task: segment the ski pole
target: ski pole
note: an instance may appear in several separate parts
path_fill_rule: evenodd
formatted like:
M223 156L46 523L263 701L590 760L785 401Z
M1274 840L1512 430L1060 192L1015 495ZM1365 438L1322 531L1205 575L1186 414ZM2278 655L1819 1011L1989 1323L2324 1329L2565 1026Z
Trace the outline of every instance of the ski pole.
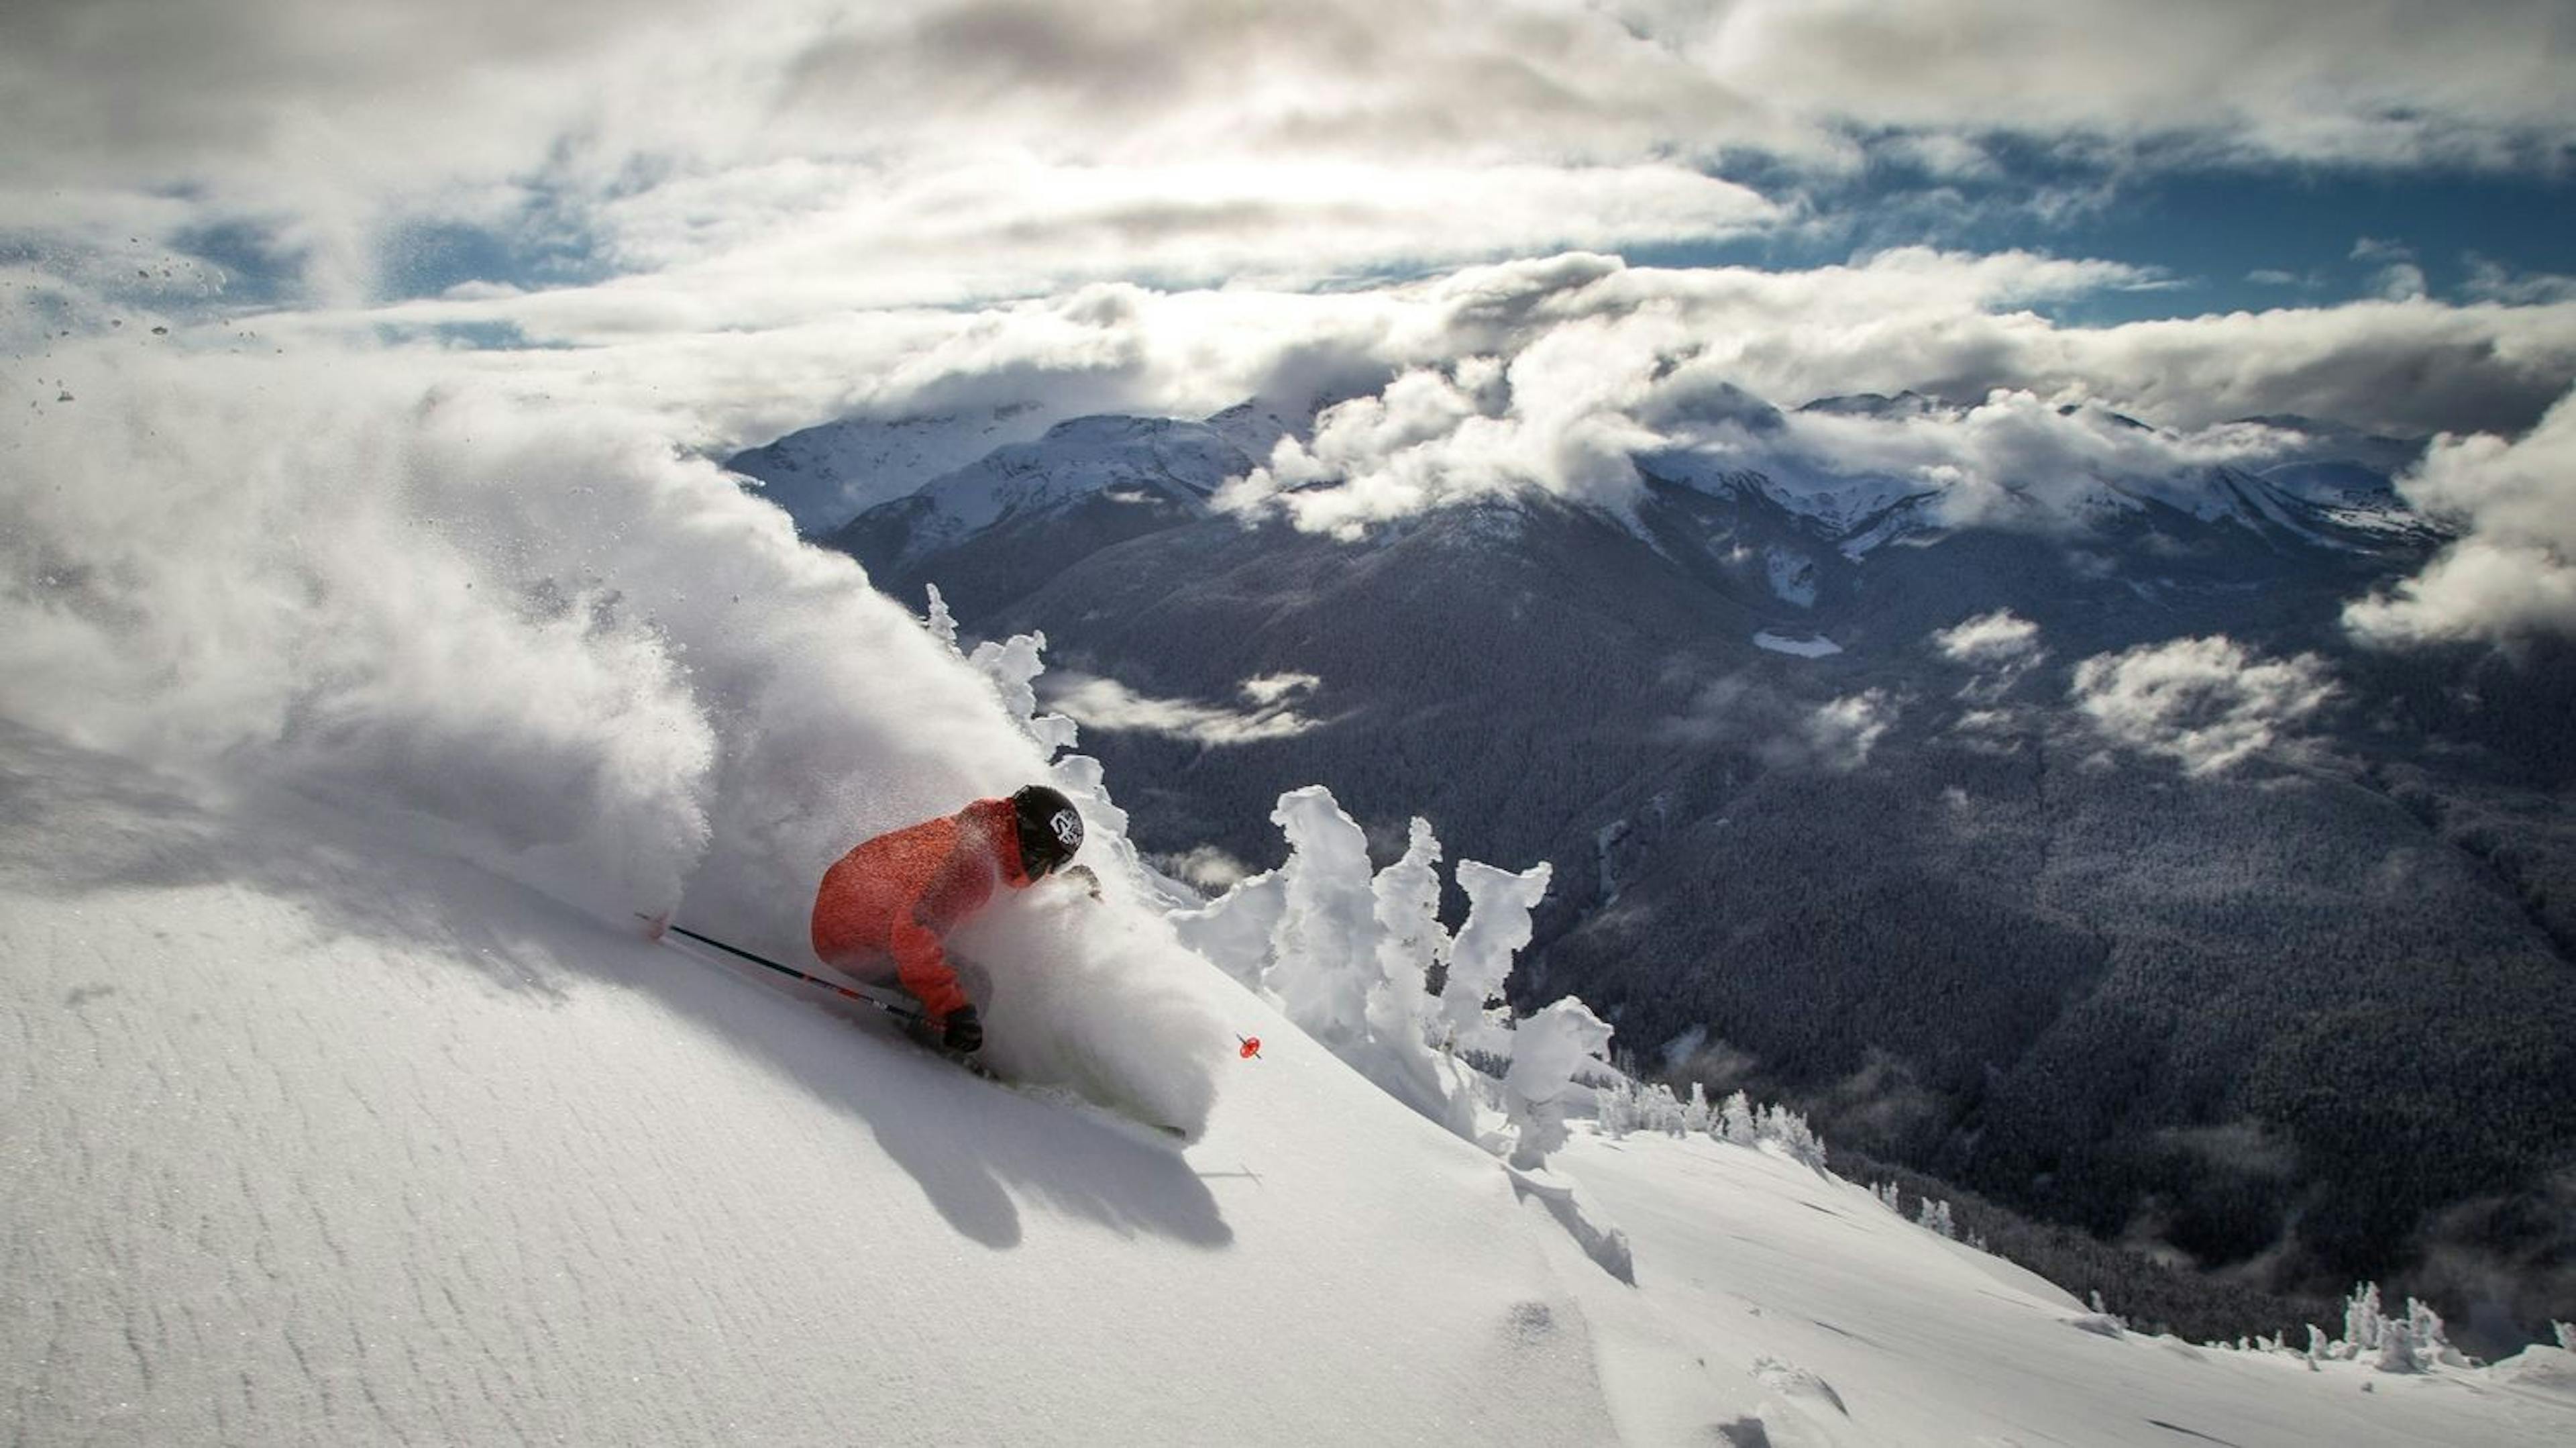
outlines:
M665 931L677 934L806 983L822 987L846 998L867 1003L900 1019L917 1022L925 1019L920 1011L879 998L861 989L819 977L670 922L664 917L638 913L638 918L647 921L657 939Z

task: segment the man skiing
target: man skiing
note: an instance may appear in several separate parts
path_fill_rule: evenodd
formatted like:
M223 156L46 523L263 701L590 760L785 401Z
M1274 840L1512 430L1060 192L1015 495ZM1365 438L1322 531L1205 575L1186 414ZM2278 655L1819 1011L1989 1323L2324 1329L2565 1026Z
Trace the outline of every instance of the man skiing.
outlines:
M944 951L944 936L991 901L997 884L1023 890L1065 866L1083 843L1082 819L1063 793L1034 783L1005 798L978 799L956 813L876 836L852 849L826 871L816 895L811 924L812 945L823 963L873 984L897 984L921 1003L929 1037L953 1052L974 1053L982 1044L981 1020Z

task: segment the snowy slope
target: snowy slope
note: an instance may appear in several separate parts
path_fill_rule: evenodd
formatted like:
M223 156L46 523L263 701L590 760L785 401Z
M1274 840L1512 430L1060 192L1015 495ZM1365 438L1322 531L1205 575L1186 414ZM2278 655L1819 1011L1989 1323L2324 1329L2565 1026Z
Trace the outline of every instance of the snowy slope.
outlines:
M2576 1430L2576 1401L2463 1373L2408 1379L2089 1334L2071 1297L1896 1218L1866 1192L1775 1157L1708 1141L1579 1139L1557 1162L1580 1211L1630 1233L1637 1284L1617 1281L1579 1247L1547 1196L1379 1094L1211 970L1187 983L1230 1023L1269 1041L1265 1060L1233 1063L1206 1138L1182 1152L1067 1108L994 1090L869 1028L308 803L203 803L131 766L10 730L0 766L18 821L0 861L0 945L11 1051L0 1069L0 1141L13 1164L0 1223L13 1307L0 1321L10 1441L49 1442L1482 1442L1789 1443L2172 1442L2174 1427L2235 1443L2551 1443Z
M2104 1324L2074 1298L2020 1268L1901 1220L1866 1190L1778 1156L1708 1140L1639 1135L1617 1141L1579 1137L1559 1163L1629 1234L1639 1267L1617 1328L1630 1335L1603 1359L1610 1397L1628 1441L1677 1442L1754 1404L1771 1444L2161 1444L2214 1440L2243 1445L2340 1443L2491 1444L2560 1442L2576 1423L2576 1397L2515 1385L2506 1371L2393 1376L2356 1362L2333 1362L2312 1373L2299 1357L2221 1350L2103 1330ZM1568 1266L1567 1277L1599 1320L1605 1291ZM2530 1352L2533 1367L2568 1357L2545 1347Z
M0 1321L10 1442L1139 1442L1416 1440L1601 1441L1608 1428L1580 1318L1496 1167L1328 1062L1211 971L1191 983L1273 1048L1234 1073L1217 1127L1186 1156L1066 1108L1004 1093L828 1012L310 807L206 810L126 766L12 734L0 772L33 829L11 832L0 909L10 1052L0 1071L10 1311Z

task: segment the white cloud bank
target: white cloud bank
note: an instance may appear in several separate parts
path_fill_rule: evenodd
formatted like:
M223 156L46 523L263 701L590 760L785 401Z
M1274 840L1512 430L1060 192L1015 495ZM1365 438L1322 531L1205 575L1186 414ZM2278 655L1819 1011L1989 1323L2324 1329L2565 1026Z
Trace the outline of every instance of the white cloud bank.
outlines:
M2388 592L2353 603L2345 611L2346 627L2367 643L2395 645L2479 638L2507 639L2539 631L2576 636L2576 393L2558 403L2531 432L2515 442L2489 435L2439 438L2420 467L2400 482L2414 504L2469 531L2423 569Z

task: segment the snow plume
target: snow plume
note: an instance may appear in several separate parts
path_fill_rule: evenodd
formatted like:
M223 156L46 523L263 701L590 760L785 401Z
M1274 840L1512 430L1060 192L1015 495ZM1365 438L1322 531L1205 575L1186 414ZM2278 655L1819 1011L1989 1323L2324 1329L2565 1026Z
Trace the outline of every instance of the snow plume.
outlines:
M2465 535L2393 591L2352 603L2344 613L2346 627L2364 642L2392 646L2477 638L2507 639L2533 633L2576 635L2576 392L2561 399L2531 432L2513 441L2490 435L2438 438L2419 468L2398 480L2401 491L2419 508L2464 530Z
M1 497L0 712L78 743L237 785L262 780L320 793L369 796L412 812L462 851L608 915L669 903L719 830L722 726L700 703L698 670L766 685L722 626L741 587L831 596L844 623L885 625L853 571L796 551L775 525L739 508L731 482L596 413L536 420L481 391L430 388L332 361L166 360L97 349L66 364L83 377L78 401L9 417L14 467Z
M1413 820L1406 854L1373 875L1363 832L1321 785L1283 794L1272 818L1289 838L1290 857L1279 869L1244 879L1206 906L1171 916L1180 938L1241 981L1277 1001L1291 1020L1380 1087L1460 1136L1478 1140L1476 1112L1481 1091L1472 1072L1444 1048L1457 1044L1497 1056L1514 1055L1522 1039L1491 1011L1516 952L1531 938L1530 912L1545 892L1550 867L1543 862L1520 874L1461 860L1456 878L1471 900L1468 918L1453 940L1437 918L1441 848L1427 821ZM1429 973L1446 963L1444 993L1429 994Z
M2293 728L2323 707L2337 692L2324 661L2307 653L2285 660L2264 660L2224 635L2137 646L2117 654L2096 655L2077 664L2072 687L2072 700L2100 732L2116 744L2178 760L2192 775L2222 772L2262 751L2294 740Z
M1127 835L1128 815L1111 800L1099 760L1067 753L1048 764L1044 779L1071 799L1086 824L1082 863L1100 883L1095 895L1067 880L1047 882L969 922L951 935L964 974L984 976L988 1059L1012 1080L1068 1086L1091 1099L1127 1106L1141 1117L1178 1127L1194 1137L1204 1127L1215 1093L1209 1066L1224 1038L1199 975L1208 962L1191 952L1162 913L1165 890ZM1045 671L1043 633L979 644L965 662L985 677L1002 709L1044 757L1075 747L1079 731L1065 716L1039 712L1037 680ZM937 595L926 632L941 637Z
M324 796L627 928L635 911L679 908L683 922L779 959L807 960L806 917L822 869L859 840L1047 775L1046 751L997 700L996 684L1034 666L1034 648L1001 647L981 674L880 594L848 559L799 545L782 516L679 448L650 418L591 404L552 403L469 381L424 382L420 362L396 355L234 358L64 343L57 358L78 398L0 420L18 464L0 484L0 717L207 783L211 809L277 789ZM1068 1040L1130 1045L1184 1087L1169 1103L1183 1114L1206 1094L1220 1031L1162 983L1188 959L1148 915L1113 897L1113 908L1074 918L1037 900L999 905L989 966L997 976L1065 967L1101 1004L1064 1025ZM1112 858L1120 841L1104 799L1084 806Z

